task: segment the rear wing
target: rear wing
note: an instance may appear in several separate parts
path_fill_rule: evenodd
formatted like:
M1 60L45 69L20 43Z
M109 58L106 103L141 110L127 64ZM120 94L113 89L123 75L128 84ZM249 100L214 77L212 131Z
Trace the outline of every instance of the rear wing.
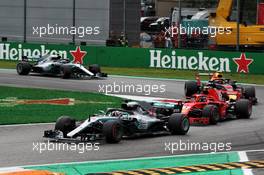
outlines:
M196 78L197 84L201 84L201 81L200 76L208 76L209 81L213 79L214 78L218 78L216 77L221 78L222 78L222 73L220 72L211 73L213 72L207 72L209 73L198 73L196 74Z

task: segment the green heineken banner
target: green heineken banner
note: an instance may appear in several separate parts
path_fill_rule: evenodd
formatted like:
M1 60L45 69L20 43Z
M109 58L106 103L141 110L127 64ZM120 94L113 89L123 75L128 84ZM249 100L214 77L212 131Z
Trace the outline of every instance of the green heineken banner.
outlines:
M20 60L22 56L35 57L48 54L55 55L59 54L64 58L71 58L74 62L84 64L84 65L97 63L102 66L115 67L128 67L151 68L186 70L213 71L246 73L259 74L264 74L264 53L252 53L215 51L195 50L169 49L153 49L131 48L108 47L96 46L78 46L70 45L48 44L44 44L0 43L0 60L10 60L15 61Z

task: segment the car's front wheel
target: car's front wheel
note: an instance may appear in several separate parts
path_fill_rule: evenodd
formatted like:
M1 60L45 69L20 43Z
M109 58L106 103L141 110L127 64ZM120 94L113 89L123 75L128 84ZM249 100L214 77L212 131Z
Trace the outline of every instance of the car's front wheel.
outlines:
M246 119L250 118L250 117L252 113L252 105L249 100L245 99L241 99L237 101L235 106L235 110L237 118L248 118Z
M107 143L119 143L121 141L123 134L123 128L119 121L114 120L110 120L106 122L105 122L103 126L103 134L105 137Z
M61 131L63 134L64 138L66 138L68 133L75 129L76 127L76 121L73 119L67 116L61 116L61 117L57 119L55 126L55 130Z

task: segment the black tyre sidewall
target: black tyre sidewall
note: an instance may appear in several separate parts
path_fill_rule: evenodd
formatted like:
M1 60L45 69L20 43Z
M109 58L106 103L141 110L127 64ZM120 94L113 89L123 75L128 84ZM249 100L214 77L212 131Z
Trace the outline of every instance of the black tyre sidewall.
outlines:
M76 125L76 124L75 120L67 116L61 116L61 117L57 119L55 126L55 130L58 130L62 132L64 137L66 138L68 133L74 129L75 129Z
M256 98L254 97L256 97L255 88L256 87L250 86L248 87L244 87L244 95L246 99Z
M17 64L16 69L18 74L21 75L28 75L31 70L31 65L29 63L25 62L21 62Z
M176 135L184 135L188 132L190 127L190 123L188 118L182 114L174 113L176 114L172 114L169 118L168 123L168 128L171 133L171 134ZM187 126L183 125L186 123L185 122L187 122L186 125Z
M110 121L106 121L103 126L103 134L105 137L107 143L119 143L121 141L123 134L123 130L122 126L120 122L116 120L108 120Z
M98 64L94 64L89 66L89 71L96 75L97 73L101 73L101 69L99 65Z
M194 81L189 81L185 82L184 90L185 96L189 97L196 93L197 93L198 89L197 83Z
M63 79L67 79L71 78L72 72L72 68L68 66L63 66L62 69L62 77Z
M210 118L209 119L209 121L211 125L216 125L218 122L220 118L219 115L218 107L214 105L206 105L203 109L202 113L202 117Z
M237 118L248 118L246 119L250 118L252 111L252 105L249 100L245 99L241 99L237 101L235 106L235 110Z

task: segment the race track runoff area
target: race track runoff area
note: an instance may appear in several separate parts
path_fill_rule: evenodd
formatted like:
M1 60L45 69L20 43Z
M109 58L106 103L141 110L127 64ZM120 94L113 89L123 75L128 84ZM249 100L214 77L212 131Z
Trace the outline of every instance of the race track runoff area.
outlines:
M249 161L243 156L244 152L226 152L224 153L214 153L202 154L184 155L178 156L156 157L145 158L125 159L116 160L98 161L94 161L74 163L54 164L35 166L28 166L20 167L26 170L47 170L53 172L64 173L68 175L87 175L85 174L102 175L158 175L175 174L202 175L241 175L245 174L244 169L259 168L264 168L264 161L259 160ZM0 171L1 174L1 168Z

